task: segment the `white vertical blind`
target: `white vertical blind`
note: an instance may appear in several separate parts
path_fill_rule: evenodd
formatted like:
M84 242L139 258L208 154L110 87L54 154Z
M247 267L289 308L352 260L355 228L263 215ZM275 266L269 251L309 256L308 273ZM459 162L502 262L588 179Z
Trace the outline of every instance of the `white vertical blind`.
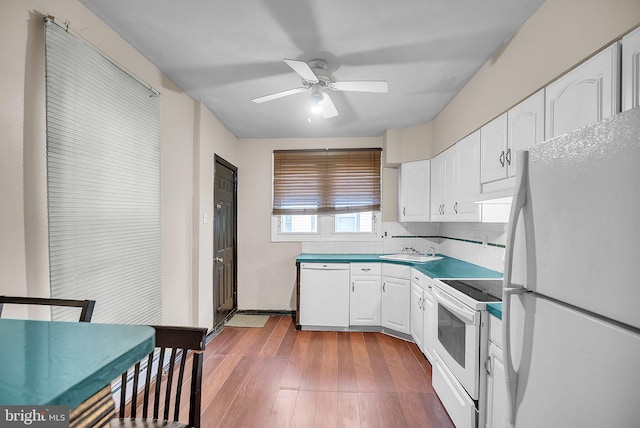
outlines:
M93 47L52 20L46 18L46 95L49 246L51 296L57 298L94 299L96 303L92 322L144 324L160 324L162 319L160 209L160 110L158 93L129 74ZM51 316L55 320L76 319L64 309L54 309Z

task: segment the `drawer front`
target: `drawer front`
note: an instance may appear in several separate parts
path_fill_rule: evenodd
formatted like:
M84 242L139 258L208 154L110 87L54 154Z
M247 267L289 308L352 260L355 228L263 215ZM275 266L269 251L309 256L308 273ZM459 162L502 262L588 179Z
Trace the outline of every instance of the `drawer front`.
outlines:
M381 274L381 263L351 263L350 266L352 276L367 276L371 275L380 276Z
M411 281L415 284L417 285L424 290L426 286L427 280L427 279L426 275L419 271L413 268L411 268Z
M411 279L411 267L409 266L397 264L385 263L382 266L382 273L384 276L388 276L403 279Z
M502 321L495 316L489 315L489 328L490 340L494 343L501 348L503 347L502 342Z

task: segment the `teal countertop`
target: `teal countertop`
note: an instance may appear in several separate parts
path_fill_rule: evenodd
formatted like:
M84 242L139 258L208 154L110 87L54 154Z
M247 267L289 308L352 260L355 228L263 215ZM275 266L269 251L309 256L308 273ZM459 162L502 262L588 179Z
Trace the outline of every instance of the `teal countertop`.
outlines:
M98 324L79 322L57 322L7 319L0 319L0 405L65 405L72 409L100 390L153 350L155 343L154 328L146 326Z
M295 262L322 263L380 262L406 265L410 265L428 276L432 278L502 278L503 274L499 272L457 259L439 254L444 259L423 263L416 263L408 261L399 261L383 259L379 258L384 254L318 254L302 253Z
M488 312L492 315L496 317L501 320L502 318L502 303L488 303L486 306Z

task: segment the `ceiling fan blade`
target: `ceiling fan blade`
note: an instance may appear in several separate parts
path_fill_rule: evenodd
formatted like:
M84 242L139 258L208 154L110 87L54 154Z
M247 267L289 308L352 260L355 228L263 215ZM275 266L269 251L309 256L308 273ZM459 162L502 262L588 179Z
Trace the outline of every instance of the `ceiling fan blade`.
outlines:
M322 110L322 116L326 119L338 116L339 114L336 108L328 94L324 93L323 96L323 100L319 102L319 104Z
M303 92L307 90L306 86L287 90L256 98L251 100L256 103L261 103L269 101L287 96Z
M284 58L284 62L288 64L294 71L304 79L311 83L316 83L319 81L316 75L306 62L297 60L285 59Z
M339 82L335 82L331 83L330 87L335 90L342 91L350 91L367 92L384 93L388 92L388 82L384 81L343 81Z

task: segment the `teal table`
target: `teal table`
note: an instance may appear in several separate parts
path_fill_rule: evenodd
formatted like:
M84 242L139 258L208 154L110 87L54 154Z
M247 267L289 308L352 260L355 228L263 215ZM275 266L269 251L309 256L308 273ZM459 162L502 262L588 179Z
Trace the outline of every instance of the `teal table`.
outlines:
M144 326L0 319L0 405L64 405L74 409L90 397L102 390L126 370L152 351L155 345L155 335L153 327Z

